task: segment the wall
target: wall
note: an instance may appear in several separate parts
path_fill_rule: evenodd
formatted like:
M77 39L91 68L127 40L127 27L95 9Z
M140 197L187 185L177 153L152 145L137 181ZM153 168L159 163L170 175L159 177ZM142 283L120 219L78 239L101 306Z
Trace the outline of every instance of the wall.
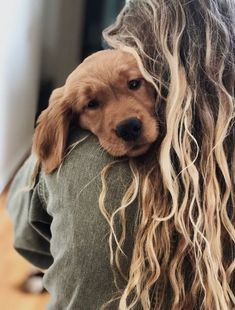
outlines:
M16 168L29 150L31 145L38 90L40 55L42 15L44 0L39 0L35 1L29 0L9 0L1 3L0 20L0 123L0 193L13 174Z
M0 136L0 193L14 173L16 169L26 155L30 150L31 146L40 80L52 79L55 87L63 84L67 76L77 65L80 60L80 54L84 5L84 0L38 0L34 1L30 0L9 0L1 4L0 19Z

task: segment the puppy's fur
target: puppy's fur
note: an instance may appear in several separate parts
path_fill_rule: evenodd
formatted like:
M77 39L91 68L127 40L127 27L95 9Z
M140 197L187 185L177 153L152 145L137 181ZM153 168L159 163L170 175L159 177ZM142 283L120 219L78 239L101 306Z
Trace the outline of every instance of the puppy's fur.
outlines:
M49 173L59 166L63 158L65 150L69 127L72 119L77 118L77 122L81 128L87 129L97 136L102 147L109 153L114 156L137 156L145 153L150 146L156 139L158 135L158 128L154 111L154 93L152 88L143 78L134 57L129 53L119 50L106 50L95 53L87 58L69 75L64 86L54 90L50 98L48 108L40 115L33 139L33 150L37 155L46 173ZM134 138L128 134L128 129L133 132ZM136 136L136 130L139 134Z

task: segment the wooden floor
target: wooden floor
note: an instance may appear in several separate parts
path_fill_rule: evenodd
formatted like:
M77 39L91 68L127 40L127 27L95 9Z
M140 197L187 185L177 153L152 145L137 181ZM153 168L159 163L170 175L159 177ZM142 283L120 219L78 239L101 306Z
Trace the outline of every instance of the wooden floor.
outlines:
M23 282L26 277L32 270L32 266L29 264L15 252L12 246L13 238L12 228L5 206L7 193L7 189L3 194L0 194L0 310L43 310L48 301L48 294L38 295L29 294L23 293L19 290L19 285Z

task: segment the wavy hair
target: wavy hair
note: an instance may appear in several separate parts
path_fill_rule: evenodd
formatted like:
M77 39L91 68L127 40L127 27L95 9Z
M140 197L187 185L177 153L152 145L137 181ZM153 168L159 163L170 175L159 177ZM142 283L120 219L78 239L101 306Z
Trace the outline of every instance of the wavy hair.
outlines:
M121 206L111 215L105 208L105 196L108 190L105 180L110 167L106 167L102 173L103 189L100 198L100 208L111 228L109 243L111 251L110 261L122 274L120 260L123 254L122 246L126 236L126 211L133 201L138 197L139 206L133 252L129 271L124 289L119 292L119 309L134 309L139 306L144 309L198 309L223 310L232 309L235 305L235 126L234 122L235 110L234 90L235 80L235 0L132 0L126 5L112 25L104 31L104 38L110 47L125 49L134 55L146 80L152 84L156 91L156 117L160 120L161 136L144 166L137 160L130 160L130 164L133 180L122 200ZM114 227L114 216L120 215L122 227L121 238L117 238ZM112 241L114 237L117 247L113 250Z

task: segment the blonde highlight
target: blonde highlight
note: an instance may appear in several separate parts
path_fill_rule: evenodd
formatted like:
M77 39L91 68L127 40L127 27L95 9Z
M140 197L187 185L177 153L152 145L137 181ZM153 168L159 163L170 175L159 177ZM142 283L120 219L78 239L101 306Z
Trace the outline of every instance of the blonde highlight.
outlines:
M235 124L234 120L235 112L234 88L235 82L235 34L235 3L231 0L196 0L192 1L134 0L129 2L119 15L115 23L105 30L104 37L110 46L127 50L134 55L144 76L156 89L156 116L162 119L162 139L145 168L137 160L130 162L133 180L124 197L120 207L110 214L105 211L105 196L108 189L105 182L109 167L102 174L103 188L99 203L102 212L110 226L110 263L117 266L117 270L122 274L120 261L126 228L125 212L134 200L138 198L139 204L139 213L131 264L125 288L119 290L119 309L133 309L139 305L144 309L231 309L235 306L235 184ZM119 214L122 227L121 239L116 238L114 228L114 217ZM116 243L116 253L113 249L113 237Z

